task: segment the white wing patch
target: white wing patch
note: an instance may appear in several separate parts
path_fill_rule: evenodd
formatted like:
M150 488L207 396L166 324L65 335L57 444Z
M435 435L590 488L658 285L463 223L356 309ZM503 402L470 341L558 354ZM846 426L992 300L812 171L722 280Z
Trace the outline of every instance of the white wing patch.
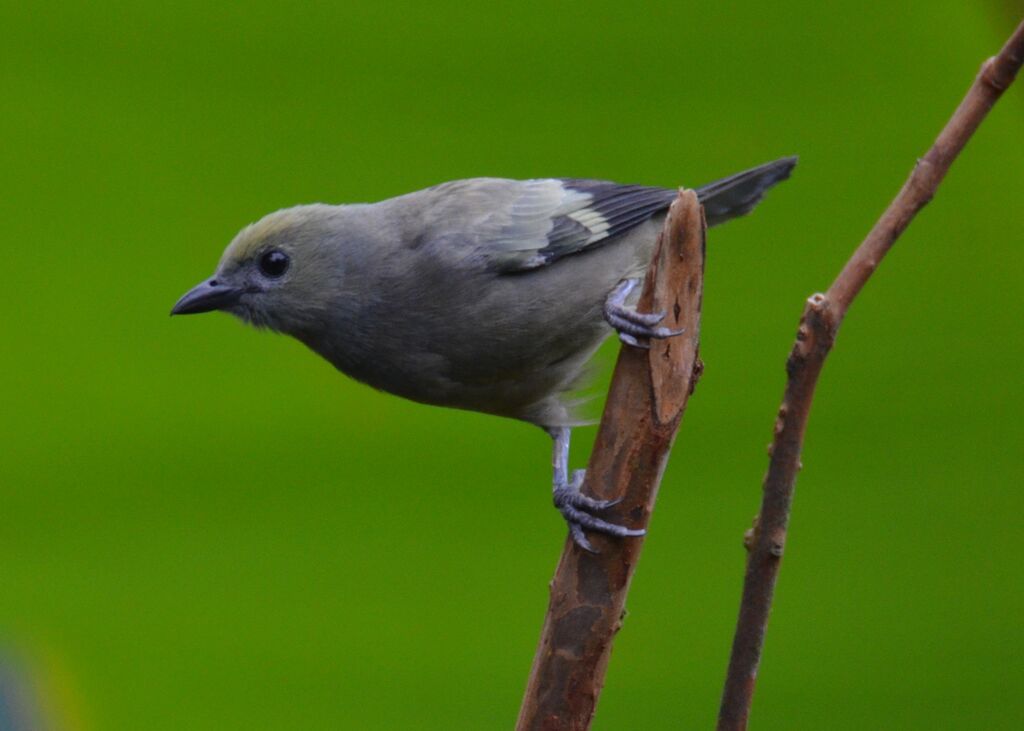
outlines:
M567 214L568 217L579 223L589 230L592 233L587 242L589 244L604 238L610 227L610 223L599 211L587 208Z

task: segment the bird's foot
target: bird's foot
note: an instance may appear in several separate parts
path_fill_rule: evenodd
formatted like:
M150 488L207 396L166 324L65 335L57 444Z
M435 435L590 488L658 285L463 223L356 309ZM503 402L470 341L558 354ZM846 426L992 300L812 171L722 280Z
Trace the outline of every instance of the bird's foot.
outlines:
M672 329L658 325L663 321L667 313L663 311L652 313L638 313L634 307L626 305L627 298L639 281L638 279L625 279L607 297L604 307L604 315L606 320L617 332L621 341L631 346L646 349L650 347L646 341L652 338L662 339L677 336L683 333L684 329Z
M567 522L572 539L581 548L591 553L598 553L585 536L584 529L619 537L634 537L646 535L644 529L630 529L620 525L606 521L591 514L611 507L619 503L622 499L608 500L598 500L582 494L581 489L586 470L575 470L568 482L554 487L553 494L554 504Z

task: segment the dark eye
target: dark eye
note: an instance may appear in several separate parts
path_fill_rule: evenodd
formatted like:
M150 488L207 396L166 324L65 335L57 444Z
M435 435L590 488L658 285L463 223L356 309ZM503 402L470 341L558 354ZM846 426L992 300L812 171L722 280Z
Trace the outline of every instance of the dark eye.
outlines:
M282 276L288 269L290 262L288 255L278 250L272 250L265 253L260 257L259 264L259 268L264 275L271 278L276 278Z

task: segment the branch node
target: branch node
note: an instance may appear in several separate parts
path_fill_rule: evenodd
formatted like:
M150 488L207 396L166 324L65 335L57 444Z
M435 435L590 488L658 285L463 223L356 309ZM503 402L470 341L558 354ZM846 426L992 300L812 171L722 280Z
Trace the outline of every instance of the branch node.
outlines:
M998 70L995 57L990 57L982 63L979 73L979 80L1000 94L1007 88L1008 84L997 78Z
M755 515L753 519L751 527L744 533L743 540L743 544L748 553L752 552L753 548L756 543L759 530L760 515Z

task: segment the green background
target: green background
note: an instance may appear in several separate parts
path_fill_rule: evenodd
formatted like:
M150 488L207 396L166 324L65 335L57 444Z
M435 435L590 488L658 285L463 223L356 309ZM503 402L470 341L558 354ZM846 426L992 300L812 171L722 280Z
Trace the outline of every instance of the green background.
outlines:
M267 212L294 203L375 200L462 176L578 176L667 185L696 185L784 154L801 154L799 169L754 215L710 233L702 351L707 369L681 429L610 666L594 729L711 728L717 708L744 569L741 537L755 512L784 366L804 297L826 286L952 113L982 61L1008 37L1021 7L931 0L870 8L826 3L548 2L498 3L3 4L0 13L0 229L3 267L0 408L0 659L42 707L42 723L61 729L507 729L515 719L565 529L549 502L549 441L541 431L511 421L411 404L352 383L289 339L255 332L222 315L169 319L170 304L210 271L236 230ZM1021 552L1024 473L1021 300L1024 265L1024 91L1016 87L1000 103L851 311L820 384L752 717L754 729L1007 729L1024 727ZM581 466L595 430L580 430L573 461Z

